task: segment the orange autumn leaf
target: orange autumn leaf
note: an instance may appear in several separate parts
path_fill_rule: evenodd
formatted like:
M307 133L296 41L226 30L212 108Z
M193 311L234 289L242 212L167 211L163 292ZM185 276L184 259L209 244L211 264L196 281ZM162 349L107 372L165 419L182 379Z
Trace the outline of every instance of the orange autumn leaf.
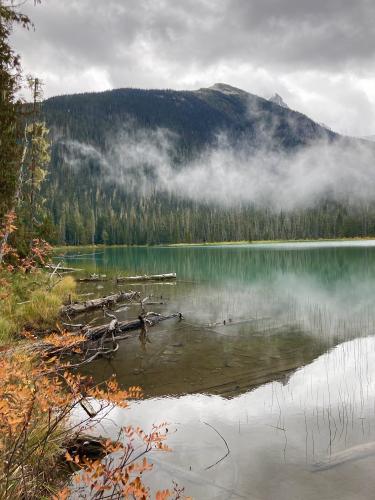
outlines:
M156 500L166 500L170 498L171 494L169 490L161 490L163 491L158 491L156 494Z

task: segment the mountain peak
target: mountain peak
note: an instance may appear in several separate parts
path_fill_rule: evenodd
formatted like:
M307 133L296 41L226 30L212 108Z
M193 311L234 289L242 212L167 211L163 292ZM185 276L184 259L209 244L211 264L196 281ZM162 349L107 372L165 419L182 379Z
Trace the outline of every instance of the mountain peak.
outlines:
M277 93L276 93L268 100L271 102L280 106L284 108L289 109L289 107L285 102L281 96Z
M218 91L225 94L230 95L242 95L247 93L243 90L224 83L215 83L215 84L208 88L208 90L211 90Z

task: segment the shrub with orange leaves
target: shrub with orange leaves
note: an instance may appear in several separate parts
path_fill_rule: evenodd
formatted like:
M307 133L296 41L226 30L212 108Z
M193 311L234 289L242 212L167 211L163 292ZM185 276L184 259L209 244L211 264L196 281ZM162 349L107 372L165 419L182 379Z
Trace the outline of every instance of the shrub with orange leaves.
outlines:
M20 260L19 265L20 269L24 271L24 272L28 272L38 267L39 266L43 266L47 263L49 254L51 253L52 248L45 240L39 239L33 239L28 255L24 258Z
M114 377L100 385L96 385L88 378L73 372L75 366L61 361L61 355L82 354L87 340L83 334L61 331L39 338L34 331L55 321L64 296L75 284L65 278L54 281L39 270L38 266L45 265L50 246L39 240L34 240L27 257L21 260L7 242L9 236L15 229L15 216L10 214L0 235L0 423L0 499L17 498L36 499L50 497L62 500L78 493L80 498L97 499L114 498L148 499L152 495L143 480L143 474L152 468L145 455L152 450L167 451L165 425L154 427L148 435L142 429L129 427L123 428L115 442L108 440L102 444L102 458L96 460L81 454L66 450L85 435L94 417L96 422L115 406L126 408L130 401L142 397L142 390L138 387L131 387L127 390L121 389ZM166 490L157 492L156 500L183 499L182 490L176 487L172 491ZM9 348L5 347L12 339L12 335L24 330L20 337L27 341L16 347ZM72 463L76 469L74 486L63 487L72 471L67 466ZM79 411L78 422L71 416Z
M14 210L11 210L5 215L2 223L0 227L0 266L2 266L7 259L9 262L6 264L10 272L14 268L10 262L11 261L18 261L18 255L16 251L8 242L10 235L15 232L17 228L15 224L16 218L16 214Z
M29 272L40 266L44 266L45 265L52 250L52 247L45 240L38 238L33 239L28 250L28 254L23 258L19 256L16 250L9 242L10 239L17 229L16 222L17 216L14 210L10 210L4 217L4 219L0 228L0 268L4 267L11 272L17 270L24 272Z
M28 319L32 320L30 324L41 319L41 315L34 305L35 300L29 300L34 291L39 295L33 298L39 299L39 305L44 303L51 309L58 310L61 301L57 294L49 293L42 296L43 288L40 282L44 280L40 269L46 262L51 249L50 245L41 239L34 239L28 250L28 254L22 259L9 242L16 230L16 212L12 209L4 217L3 221L0 225L0 344L4 343L20 331ZM24 310L23 304L31 303L29 312ZM55 283L48 283L50 288ZM24 286L20 286L22 280Z
M65 331L61 331L59 332L55 332L48 335L43 338L43 344L49 347L49 351L54 354L62 354L66 352L71 353L80 354L82 351L82 347L87 341L86 335L77 333ZM27 335L25 331L23 335ZM35 336L33 340L36 340Z
M141 428L124 427L115 442L108 440L102 443L103 458L95 460L79 454L66 451L68 446L75 442L81 436L87 436L87 430L92 424L92 419L100 420L114 405L127 408L130 401L141 397L143 393L139 387L132 387L122 391L114 377L100 385L94 385L90 379L79 374L69 371L69 365L61 363L56 357L44 359L30 355L28 349L4 352L0 358L0 451L3 459L0 465L0 499L52 497L61 500L69 497L72 492L79 493L80 498L96 499L115 498L150 499L150 491L143 481L143 474L152 468L145 455L152 450L167 451L165 424L153 427L150 433L145 433ZM60 488L67 478L67 463L73 463L76 469L74 487ZM156 499L183 498L182 490L157 492ZM78 421L71 418L72 412L80 408Z

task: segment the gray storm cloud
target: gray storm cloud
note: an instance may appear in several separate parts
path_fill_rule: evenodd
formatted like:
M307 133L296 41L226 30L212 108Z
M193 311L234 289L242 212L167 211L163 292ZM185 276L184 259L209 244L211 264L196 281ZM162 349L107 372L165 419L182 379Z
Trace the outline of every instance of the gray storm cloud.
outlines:
M85 58L85 62L111 65L131 50L158 53L158 59L173 60L185 64L193 61L202 65L211 64L233 58L264 63L268 61L284 67L297 64L308 68L315 67L342 68L349 64L360 65L364 62L374 62L375 27L373 21L375 17L375 4L368 0L313 0L288 0L281 2L277 0L186 0L182 1L166 0L139 0L135 3L131 0L108 0L104 3L99 0L67 0L63 2L50 0L46 6L28 10L33 17L40 33L38 40L48 44L54 40L60 51L70 51L71 60Z
M323 141L292 153L269 152L263 149L254 151L246 143L232 147L224 134L218 137L217 146L206 149L193 160L182 166L176 167L173 162L175 136L167 130L143 130L131 131L125 129L109 142L105 154L92 146L75 142L65 142L65 162L77 169L84 161L93 160L100 164L104 182L114 183L125 189L144 194L157 191L164 192L199 202L205 202L228 206L239 204L251 204L276 210L288 210L311 207L321 200L327 198L352 205L375 201L375 157L373 148L364 142L352 143L342 139L333 143Z
M254 93L268 97L276 91L284 95L292 108L303 112L341 132L356 135L371 135L375 132L374 94L375 44L375 2L368 0L220 0L108 0L104 2L97 0L50 0L34 9L31 0L22 7L31 15L36 27L35 34L16 29L14 36L15 47L21 53L26 71L35 73L45 81L47 96L76 92L102 90L121 87L164 88L196 88L210 85L216 81L224 81Z

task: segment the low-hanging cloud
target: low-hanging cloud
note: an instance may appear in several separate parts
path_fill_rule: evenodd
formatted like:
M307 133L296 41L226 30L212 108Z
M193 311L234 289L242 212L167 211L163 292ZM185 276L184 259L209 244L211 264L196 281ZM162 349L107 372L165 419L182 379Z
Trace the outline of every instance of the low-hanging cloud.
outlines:
M193 159L182 165L176 165L174 160L176 136L168 130L158 129L153 131L141 129L135 131L129 128L122 131L108 143L107 150L103 152L91 145L70 141L65 143L65 162L75 168L90 160L99 165L104 182L114 183L124 189L144 195L154 191L164 192L199 202L227 206L250 204L256 207L278 210L289 210L313 207L324 198L353 205L375 201L375 151L370 143L342 139L332 142L324 140L292 152L269 151L263 148L255 150L246 143L234 146L229 142L225 134L219 135L215 147L208 147Z

